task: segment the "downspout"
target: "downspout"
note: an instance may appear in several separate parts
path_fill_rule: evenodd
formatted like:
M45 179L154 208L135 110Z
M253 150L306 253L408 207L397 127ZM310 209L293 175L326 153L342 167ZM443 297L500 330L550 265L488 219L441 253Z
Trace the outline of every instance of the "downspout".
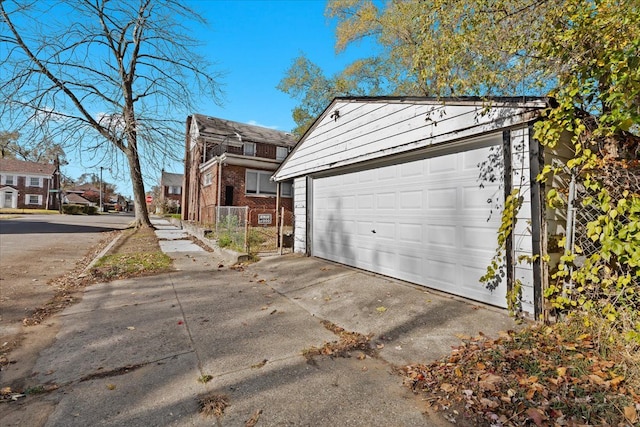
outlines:
M276 207L275 216L277 247L281 247L282 242L280 240L280 236L282 231L280 225L280 212L281 198L280 194L281 190L281 182L277 180L276 185Z
M217 179L218 183L217 196L217 205L216 210L221 204L221 194L222 174L222 160L218 158L218 174ZM216 217L217 219L217 214Z

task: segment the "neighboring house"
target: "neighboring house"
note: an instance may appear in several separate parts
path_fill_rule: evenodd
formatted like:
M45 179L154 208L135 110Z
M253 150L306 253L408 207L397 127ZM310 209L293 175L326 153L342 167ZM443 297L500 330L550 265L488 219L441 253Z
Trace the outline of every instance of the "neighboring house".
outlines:
M184 176L183 174L170 173L163 170L162 169L160 183L160 202L157 206L161 212L166 209L170 211L179 213L182 200L182 188Z
M365 98L336 98L315 122L274 175L276 181L294 180L294 250L411 282L496 306L505 307L507 290L521 282L523 311L537 317L543 308L545 229L555 227L553 214L545 218L544 184L535 180L543 163L559 153L543 151L532 135L532 124L547 105L547 100L540 98L495 98L489 102L476 98ZM497 289L489 290L479 282L496 251L503 201L514 188L520 188L523 199L516 226L507 245L505 276ZM521 255L534 256L532 264L517 263Z
M77 185L63 190L65 194L75 194L79 195L88 200L93 201L94 205L99 205L100 194L100 190L99 186L95 186L90 183L86 183Z
M63 195L63 203L66 204L82 205L91 206L96 206L97 204L86 199L79 194L71 192L69 194L69 192Z
M60 187L60 175L57 163L46 164L13 159L1 158L0 163L0 208L37 209L58 209L59 204L57 191Z
M249 206L249 223L258 226L259 214L261 219L260 223L266 225L275 225L276 210L283 206L289 213L292 209L292 186L290 180L277 184L271 180L271 176L297 141L293 135L272 129L195 114L187 118L186 127L187 131L182 212L182 219L207 223L214 223L216 206ZM270 223L263 219L271 219Z

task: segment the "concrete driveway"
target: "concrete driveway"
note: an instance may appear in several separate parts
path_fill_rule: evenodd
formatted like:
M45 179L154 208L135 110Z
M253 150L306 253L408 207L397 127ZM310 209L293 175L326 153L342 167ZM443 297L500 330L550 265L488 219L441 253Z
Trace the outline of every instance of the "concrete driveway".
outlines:
M99 284L87 289L82 302L62 312L60 330L55 345L42 353L31 378L32 384L59 388L40 397L49 409L41 425L54 426L108 425L113 426L203 426L207 425L242 426L253 417L259 426L393 426L444 425L442 420L427 413L423 402L402 385L402 379L394 373L394 366L430 361L450 353L450 346L461 343L457 335L495 334L515 326L504 311L429 292L423 288L311 258L294 255L268 258L242 269L230 269L222 259L208 252L172 252L178 271L165 275ZM316 357L312 362L302 357L303 352L339 338L321 324L324 319L349 331L372 335L372 345L380 351L376 357L364 356L357 352L346 358ZM206 394L226 397L229 405L218 420L198 413L198 398ZM27 422L28 403L22 412L1 420L4 426Z

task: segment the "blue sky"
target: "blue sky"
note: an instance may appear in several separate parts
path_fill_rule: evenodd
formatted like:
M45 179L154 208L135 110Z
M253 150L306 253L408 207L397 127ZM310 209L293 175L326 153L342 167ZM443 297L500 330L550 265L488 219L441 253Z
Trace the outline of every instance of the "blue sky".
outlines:
M302 53L322 68L326 75L330 75L340 70L355 58L367 54L357 47L339 55L335 54L335 22L325 18L324 11L327 3L323 0L190 0L188 5L201 13L208 20L208 27L191 35L204 43L202 51L209 61L215 64L214 70L223 74L220 81L224 93L222 106L204 100L196 113L288 131L295 127L291 112L298 102L275 88L294 59ZM105 181L115 183L119 192L125 195L131 195L131 187L127 178L123 176L111 176L106 169L103 177ZM68 165L63 169L68 175L76 179L81 173L94 171ZM165 170L182 174L182 163L167 164ZM157 180L146 178L145 187L148 192ZM160 171L155 174L159 177Z

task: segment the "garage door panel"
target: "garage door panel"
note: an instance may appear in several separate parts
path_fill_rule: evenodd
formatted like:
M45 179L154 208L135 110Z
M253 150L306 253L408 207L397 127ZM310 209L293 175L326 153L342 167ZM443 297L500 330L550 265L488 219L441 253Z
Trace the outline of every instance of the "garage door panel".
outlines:
M377 173L378 180L383 181L387 180L396 179L397 178L397 174L398 168L394 166L394 167L376 169Z
M423 239L422 234L423 224L419 223L414 223L402 222L398 224L398 239L399 243L404 245L416 243L420 245Z
M500 219L495 212L492 217L488 199L500 194L496 185L488 185L481 190L478 182L479 170L478 165L489 150L483 148L467 153L454 153L438 157L314 180L313 201L312 254L321 257L503 307L506 303L504 286L492 293L485 289L479 282L495 251L496 237Z
M472 250L477 250L494 253L497 243L496 228L489 226L463 226L462 238L463 236L462 246L467 249Z
M474 185L462 187L462 198L463 202L462 204L465 209L473 209L487 211L488 200L495 198L496 195L495 187L481 189L478 184Z
M448 173L454 172L458 170L458 164L459 160L458 156L442 156L438 162L429 162L429 173L435 175L435 174Z
M399 195L399 206L402 210L413 209L421 209L423 206L423 191L401 191Z
M456 264L455 262L443 259L430 259L426 265L426 276L434 282L438 284L440 289L449 287L453 276L455 276L456 268Z
M427 191L428 205L427 205L429 209L442 209L457 210L457 188L439 188L437 189L431 189Z
M498 146L494 146L492 147L488 147L480 148L460 153L462 155L458 156L462 159L462 166L463 170L474 171L478 169L478 164L482 162L487 161L490 155L501 148Z
M413 162L409 163L405 163L400 165L400 177L408 177L423 176L425 172L423 169L425 165L419 162ZM389 168L394 168L397 166L392 166Z
M387 193L377 194L377 203L376 205L377 209L388 209L395 210L397 206L397 202L396 198L397 194L394 192Z

